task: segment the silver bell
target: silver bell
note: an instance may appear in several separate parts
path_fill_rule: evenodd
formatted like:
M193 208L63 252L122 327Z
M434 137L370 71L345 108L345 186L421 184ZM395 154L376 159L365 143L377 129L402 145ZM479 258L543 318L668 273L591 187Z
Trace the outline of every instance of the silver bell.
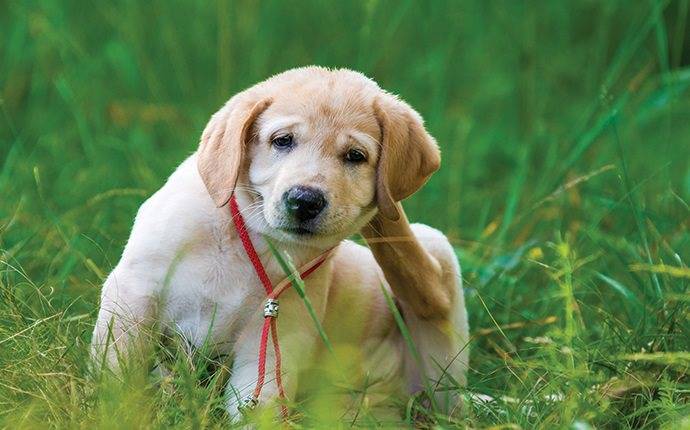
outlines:
M279 306L278 300L274 299L267 299L265 303L264 310L264 317L276 318L278 316Z
M253 394L249 394L240 400L238 407L239 413L245 414L255 409L258 404L258 400Z

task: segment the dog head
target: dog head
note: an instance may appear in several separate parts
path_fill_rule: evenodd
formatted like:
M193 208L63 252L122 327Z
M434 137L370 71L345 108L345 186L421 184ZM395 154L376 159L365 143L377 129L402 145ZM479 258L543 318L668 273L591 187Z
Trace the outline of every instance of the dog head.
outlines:
M278 240L327 247L358 231L379 210L383 216L393 220L399 217L396 203L416 192L439 166L440 156L435 140L426 132L421 116L404 102L379 88L377 84L360 73L343 69L333 70L317 67L306 67L281 73L234 96L212 117L202 135L198 156L198 169L209 193L217 206L224 206L235 192L243 202L243 214L250 227Z

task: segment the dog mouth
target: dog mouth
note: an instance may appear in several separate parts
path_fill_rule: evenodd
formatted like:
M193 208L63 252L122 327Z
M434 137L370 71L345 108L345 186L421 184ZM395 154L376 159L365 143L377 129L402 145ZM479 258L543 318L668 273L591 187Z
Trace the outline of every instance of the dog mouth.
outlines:
M313 236L317 234L313 229L305 227L299 226L297 227L281 227L280 230L285 232L288 233L299 236Z
M329 231L324 230L323 220L316 219L304 222L299 222L295 220L290 220L284 213L277 213L276 216L271 216L271 214L267 213L265 205L266 199L261 192L257 192L253 197L254 203L262 207L261 213L261 217L266 226L271 230L281 232L289 237L300 240L310 240L325 237L329 237L332 233Z

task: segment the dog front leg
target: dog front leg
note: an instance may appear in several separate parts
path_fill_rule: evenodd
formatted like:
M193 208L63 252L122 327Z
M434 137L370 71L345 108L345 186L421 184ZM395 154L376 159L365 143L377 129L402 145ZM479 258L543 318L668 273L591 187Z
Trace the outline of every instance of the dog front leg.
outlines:
M148 330L152 325L157 303L152 296L140 293L147 291L148 285L142 285L142 277L116 268L105 281L103 288L100 307L91 342L91 354L92 364L96 370L109 369L120 373L126 366L146 364L150 356L149 352L153 343Z
M278 389L275 370L275 356L270 339L267 345L265 360L266 364L265 371L265 377L258 400L258 405L247 404L254 394L258 379L258 369L261 329L261 325L257 323L250 323L246 328L245 332L240 338L236 350L230 379L226 391L228 414L234 422L241 420L242 414L250 410L255 406L263 406L275 407L274 403L278 398ZM293 380L293 375L281 375L286 394L292 395L295 391L294 386L297 382ZM284 341L280 345L284 347ZM275 408L277 414L279 409Z
M312 364L320 338L314 324L309 318L302 299L292 290L288 290L279 299L280 309L277 321L278 336L281 355L281 378L287 400L294 400L298 390L298 374ZM259 350L263 318L254 317L244 328L238 340L234 351L235 357L232 374L226 391L228 411L233 420L239 420L241 416L237 408L247 396L252 394L257 383ZM276 381L274 348L269 336L266 352L266 366L265 379L259 399L259 406L274 408L277 418L280 414L278 385ZM322 322L325 309L329 286L326 272L316 272L306 283L306 290L318 317Z

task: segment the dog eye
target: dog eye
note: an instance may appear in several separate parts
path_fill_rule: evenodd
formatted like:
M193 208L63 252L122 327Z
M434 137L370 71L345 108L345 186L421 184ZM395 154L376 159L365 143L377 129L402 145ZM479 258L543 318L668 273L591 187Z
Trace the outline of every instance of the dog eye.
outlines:
M351 149L346 153L345 158L345 160L352 163L360 163L366 161L366 157L364 153L362 151L355 149Z
M289 134L280 136L273 138L271 142L273 146L279 149L285 149L289 148L293 146L293 136Z

